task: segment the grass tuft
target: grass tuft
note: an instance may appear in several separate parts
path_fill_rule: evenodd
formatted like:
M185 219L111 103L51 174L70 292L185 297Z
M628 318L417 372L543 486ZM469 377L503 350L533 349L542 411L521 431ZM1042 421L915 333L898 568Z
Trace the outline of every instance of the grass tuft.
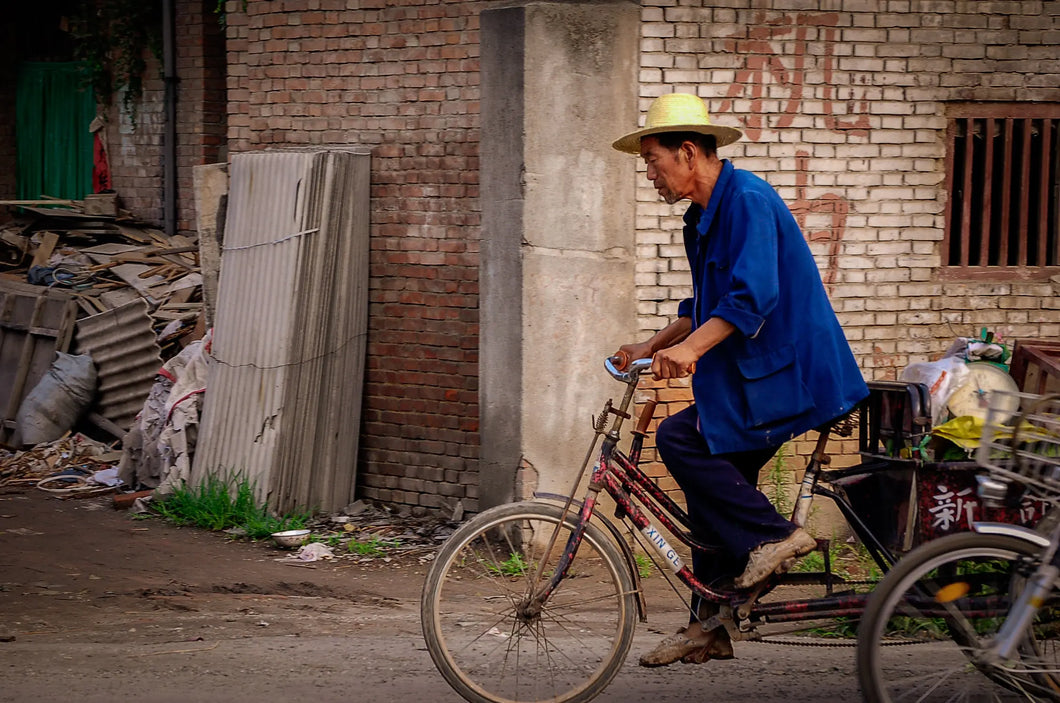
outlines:
M377 558L386 556L386 548L393 548L399 546L399 541L387 541L373 536L364 540L350 540L347 546L349 552L358 555L373 558Z
M196 487L181 486L163 501L152 503L152 507L158 516L173 524L197 527L214 531L241 528L250 539L262 539L268 537L274 532L305 527L311 515L306 513L277 516L268 511L267 506L256 504L253 487L247 479L240 479L231 483L215 476Z
M521 576L527 572L529 565L520 553L511 553L509 558L499 564L486 564L486 568L493 573L508 576Z
M786 465L788 456L788 445L784 444L779 448L772 461L766 478L765 485L769 492L767 496L780 515L789 515L793 508L793 502L787 490L790 480L789 472Z

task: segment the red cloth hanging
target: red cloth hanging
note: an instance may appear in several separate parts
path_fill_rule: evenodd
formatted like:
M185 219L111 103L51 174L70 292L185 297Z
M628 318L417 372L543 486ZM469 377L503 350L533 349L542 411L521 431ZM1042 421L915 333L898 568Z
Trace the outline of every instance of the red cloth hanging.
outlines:
M112 183L106 149L100 135L100 131L94 132L93 149L93 192L98 193L112 191Z

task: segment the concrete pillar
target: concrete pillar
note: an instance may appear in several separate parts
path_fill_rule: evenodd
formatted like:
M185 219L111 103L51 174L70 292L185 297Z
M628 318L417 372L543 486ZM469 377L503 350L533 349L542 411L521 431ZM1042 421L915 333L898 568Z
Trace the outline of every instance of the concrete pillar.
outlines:
M566 492L591 440L591 419L606 398L620 395L622 388L605 374L601 362L608 353L635 336L634 239L635 160L611 149L610 142L637 126L639 3L608 0L592 2L529 2L481 13L481 178L482 234L480 292L480 508L529 497L533 491Z

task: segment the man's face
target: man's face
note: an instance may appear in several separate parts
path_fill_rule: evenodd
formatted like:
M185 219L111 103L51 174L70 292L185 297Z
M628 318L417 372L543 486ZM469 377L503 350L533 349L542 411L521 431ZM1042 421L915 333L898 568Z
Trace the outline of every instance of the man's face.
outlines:
M668 204L673 204L690 195L692 182L692 170L687 161L682 160L682 153L680 149L673 151L660 145L657 138L653 136L646 136L641 139L640 153L647 166L646 176Z

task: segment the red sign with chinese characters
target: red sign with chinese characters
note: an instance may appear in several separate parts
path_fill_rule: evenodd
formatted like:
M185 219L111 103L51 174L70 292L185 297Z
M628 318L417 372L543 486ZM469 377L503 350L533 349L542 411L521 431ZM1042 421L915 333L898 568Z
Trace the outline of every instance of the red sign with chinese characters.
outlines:
M972 522L1000 522L1033 527L1042 516L1045 505L1041 501L1026 499L1016 508L987 508L977 493L976 471L970 468L947 468L943 465L928 465L917 468L918 519L917 542L922 543L947 534L969 530Z

